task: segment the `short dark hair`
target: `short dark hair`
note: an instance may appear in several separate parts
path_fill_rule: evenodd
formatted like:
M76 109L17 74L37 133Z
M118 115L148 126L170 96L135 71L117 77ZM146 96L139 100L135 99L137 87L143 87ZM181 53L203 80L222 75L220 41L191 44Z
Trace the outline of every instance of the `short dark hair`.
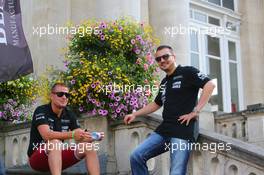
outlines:
M157 52L163 49L167 48L168 49L173 53L174 52L172 47L168 45L161 45L157 48L156 52Z
M57 86L67 87L68 88L66 84L61 82L58 82L54 84L53 85L51 88L51 92L55 92L54 91Z

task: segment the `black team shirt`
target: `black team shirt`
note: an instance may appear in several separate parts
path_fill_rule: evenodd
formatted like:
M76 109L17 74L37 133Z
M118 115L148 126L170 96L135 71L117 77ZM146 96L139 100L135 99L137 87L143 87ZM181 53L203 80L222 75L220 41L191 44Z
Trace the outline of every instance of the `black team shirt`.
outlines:
M210 80L206 75L202 73L197 69L193 67L189 66L181 66L180 64L170 76L167 75L161 82L159 92L155 99L155 103L159 105L164 107L162 115L163 121L158 127L155 131L159 134L168 137L173 137L187 140L192 141L196 141L198 134L198 124L196 119L192 119L187 127L185 121L182 125L178 119L180 116L192 112L197 102L198 93L200 88L203 88L206 83Z
M74 113L67 108L67 107L63 109L63 110L61 115L59 119L56 114L52 111L51 104L48 104L37 107L37 108L34 112L32 121L31 126L30 137L30 141L27 154L30 157L40 144L45 142L41 136L37 128L40 125L45 124L49 125L50 130L61 132L65 132L79 128L80 128L79 122L78 122Z

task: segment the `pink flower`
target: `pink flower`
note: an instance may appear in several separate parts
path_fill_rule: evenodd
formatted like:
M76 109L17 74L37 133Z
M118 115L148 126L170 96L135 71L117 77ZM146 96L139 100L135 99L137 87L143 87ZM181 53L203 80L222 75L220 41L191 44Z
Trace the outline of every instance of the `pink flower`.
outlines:
M149 64L144 64L144 70L147 71L149 66L147 65Z
M133 46L136 42L135 39L131 39L131 43Z

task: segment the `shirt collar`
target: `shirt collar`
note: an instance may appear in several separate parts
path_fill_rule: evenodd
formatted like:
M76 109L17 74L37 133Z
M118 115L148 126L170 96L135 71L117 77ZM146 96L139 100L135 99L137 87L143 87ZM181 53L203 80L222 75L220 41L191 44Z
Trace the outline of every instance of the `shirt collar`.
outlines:
M180 68L182 66L180 65L179 64L171 75L166 75L166 79L169 79L175 76Z

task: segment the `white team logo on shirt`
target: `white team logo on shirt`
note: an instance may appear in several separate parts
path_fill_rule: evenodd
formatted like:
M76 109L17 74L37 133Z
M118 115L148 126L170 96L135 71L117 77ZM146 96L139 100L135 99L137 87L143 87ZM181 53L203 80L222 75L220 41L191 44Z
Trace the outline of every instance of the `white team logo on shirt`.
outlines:
M173 83L172 86L173 89L177 89L181 88L181 81L177 81Z
M198 75L199 79L203 80L208 77L207 76L207 75L204 74L200 72L198 74L197 72L197 77Z

